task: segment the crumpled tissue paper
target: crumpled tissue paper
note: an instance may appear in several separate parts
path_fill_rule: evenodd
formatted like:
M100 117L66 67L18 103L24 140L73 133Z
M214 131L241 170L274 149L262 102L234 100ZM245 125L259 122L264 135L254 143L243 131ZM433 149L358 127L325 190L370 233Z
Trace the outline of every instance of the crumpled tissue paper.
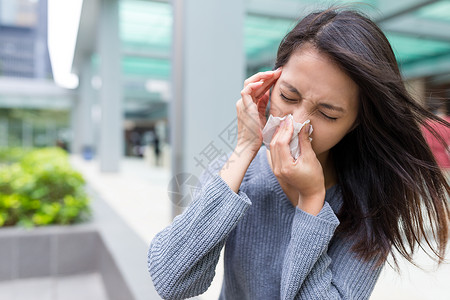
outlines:
M292 123L294 127L294 131L291 140L289 144L291 154L294 159L297 159L300 155L300 148L298 144L298 134L303 126L311 122L307 120L303 123L298 123L294 121L292 114L289 114L281 118L279 117L275 117L272 115L270 115L266 124L262 132L263 138L263 142L270 151L270 143L274 134L276 130L279 126L282 121L287 118L291 119ZM312 126L310 126L309 135L313 132ZM312 141L312 138L309 140Z

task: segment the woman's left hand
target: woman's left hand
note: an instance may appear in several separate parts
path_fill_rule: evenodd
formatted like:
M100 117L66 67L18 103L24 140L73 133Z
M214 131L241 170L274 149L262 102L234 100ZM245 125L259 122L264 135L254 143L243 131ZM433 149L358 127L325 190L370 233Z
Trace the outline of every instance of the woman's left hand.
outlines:
M293 126L292 121L286 118L279 127L274 135L270 144L270 150L273 172L278 179L298 190L299 197L297 206L304 211L313 215L317 215L323 207L325 196L325 182L322 167L313 150L309 138L309 128L310 124L306 124L299 133L299 143L301 154L296 160L291 156L289 145L293 132Z

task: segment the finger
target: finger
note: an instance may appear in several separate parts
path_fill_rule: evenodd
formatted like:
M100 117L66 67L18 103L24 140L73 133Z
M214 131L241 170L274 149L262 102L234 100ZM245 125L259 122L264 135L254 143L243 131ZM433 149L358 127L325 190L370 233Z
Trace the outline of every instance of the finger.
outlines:
M283 122L276 128L274 133L270 142L270 152L276 153L276 147L279 136L279 133L282 127Z
M255 93L255 97L259 98L260 97L264 95L275 83L277 81L281 74L281 68L276 69L278 70L273 71L273 76L269 77L268 79L264 80L263 79L264 83Z
M274 174L277 176L287 176L282 172L286 172L286 168L293 160L289 147L290 138L293 133L293 127L292 123L290 119L285 119L280 125L277 129L270 145L270 151L272 162Z
M259 114L262 116L265 116L265 113L269 99L269 97L270 91L267 91L258 101L257 105Z
M266 80L274 75L275 71L266 71L264 72L260 72L255 74L248 78L244 81L244 86L245 88L248 84L260 81L262 81Z
M273 171L275 175L279 174L278 170L280 167L279 165L278 154L276 150L275 144L276 144L278 136L277 134L280 129L280 127L277 127L270 143L270 149L269 153L270 153Z
M281 159L285 159L288 153L290 157L289 143L293 133L293 128L292 123L290 119L286 119L282 121L282 122L275 132L273 136L272 140L270 144L271 150L277 153L277 156Z
M277 146L278 144L277 150L279 153L279 158L280 158L282 162L290 161L292 160L292 156L291 154L289 145L292 138L293 132L293 126L291 118L287 118L284 123L284 126L280 129L279 136L277 140Z
M251 83L246 86L241 92L241 97L243 101L244 105L245 109L246 108L250 107L251 104L255 102L255 100L253 96L254 91L260 87L263 83L264 82L258 82L254 83Z
M275 145L277 141L278 137L278 133L282 124L280 124L275 130L275 131L270 142L270 149L275 148Z
M312 153L314 153L312 147L310 140L310 135L311 125L309 121L309 119L307 122L300 131L298 135L299 144L300 150L301 155L308 155Z

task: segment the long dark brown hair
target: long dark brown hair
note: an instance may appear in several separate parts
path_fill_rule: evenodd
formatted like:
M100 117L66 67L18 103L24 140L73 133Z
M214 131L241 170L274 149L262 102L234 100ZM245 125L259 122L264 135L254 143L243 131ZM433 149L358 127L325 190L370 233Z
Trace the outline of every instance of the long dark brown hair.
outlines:
M413 264L412 256L417 246L431 250L431 256L440 263L444 260L449 228L449 208L447 200L450 194L450 187L444 175L438 166L422 134L421 125L437 135L425 120L431 119L450 128L449 123L432 114L418 104L407 91L401 76L394 53L386 37L376 24L367 17L356 11L345 9L329 9L324 11L308 14L284 38L279 46L275 68L285 65L294 51L308 43L337 63L341 68L359 87L359 111L356 128L345 136L331 151L344 203L338 215L340 224L336 232L354 240L353 251L364 260L376 260L378 267L385 262L390 252L393 256L394 264L398 267L394 249Z

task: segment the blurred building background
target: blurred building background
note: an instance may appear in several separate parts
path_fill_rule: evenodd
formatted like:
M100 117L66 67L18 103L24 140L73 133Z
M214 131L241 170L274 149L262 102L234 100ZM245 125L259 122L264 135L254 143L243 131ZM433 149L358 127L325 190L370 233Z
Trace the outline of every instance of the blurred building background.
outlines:
M59 87L54 83L48 48L47 0L34 1L24 0L1 0L0 6L0 146L6 146L41 147L55 144L58 139L68 140L69 127L68 123L72 92Z
M229 152L234 148L237 135L235 108L244 79L257 72L272 69L278 46L282 38L295 24L297 20L312 10L329 7L330 1L308 0L244 0L240 1L124 0L0 0L0 147L41 147L58 145L87 161L96 161L95 165L84 165L89 183L113 197L121 182L102 175L109 174L138 176L157 186L163 194L148 190L144 197L148 203L140 202L134 211L128 210L132 203L115 201L116 210L124 209L130 221L143 205L154 213L156 225L150 229L152 223L143 216L140 223L132 225L147 241L186 205L175 199L165 201L161 211L155 195L167 198L167 189L178 192L181 187L169 186L169 179L183 172L199 176L209 162ZM338 2L363 11L379 24L390 40L408 87L417 100L425 105L444 102L448 108L450 96L450 0L367 0L353 1L347 0ZM75 41L65 63L78 79L78 84L66 84L58 79L56 72L61 62L54 58L66 41L56 42L49 56L49 29ZM77 2L80 10L66 11L66 16L77 16L74 33L63 19L48 26L51 8ZM141 191L134 177L116 195L131 195ZM53 15L61 14L55 8Z
M101 0L83 1L77 28L75 50L71 59L72 72L79 77L79 85L74 89L62 88L53 82L52 70L47 43L47 0L1 0L0 5L0 145L37 146L64 144L74 153L80 153L100 159L102 171L118 171L120 159L125 156L148 157L154 160L155 153L161 153L159 164L169 167L171 161L174 173L188 171L198 173L206 161L200 163L203 152L221 149L228 152L233 145L232 125L234 118L234 103L238 97L243 79L256 72L271 69L279 42L299 17L314 9L326 7L328 2L309 0L246 0L233 5L202 2L127 0ZM395 2L383 0L367 0L353 6L369 15L382 27L392 44L402 71L418 100L424 103L433 98L448 98L450 94L450 5L448 1L407 0ZM355 1L342 1L338 4L350 4Z
M168 167L172 161L173 174L188 171L198 174L207 161L201 159L205 152L231 151L233 145L234 103L238 97L243 79L256 72L271 69L279 42L299 17L314 9L327 7L328 2L309 0L245 0L232 5L203 2L127 0L101 0L83 1L75 39L74 55L70 57L73 73L79 77L78 88L68 89L54 84L47 42L47 0L1 0L0 8L0 144L6 146L39 146L63 144L73 152L99 158L103 171L118 171L121 158L125 156L146 157L152 162L160 152L159 164ZM433 98L449 98L450 92L450 3L446 1L407 0L395 2L383 0L367 0L353 6L369 15L382 27L392 44L402 71L418 101L425 103ZM338 4L351 4L355 1L342 1Z
M0 73L2 76L47 79L52 79L52 72L47 43L47 0L38 1L18 0L16 1L4 1L0 2L0 62Z

